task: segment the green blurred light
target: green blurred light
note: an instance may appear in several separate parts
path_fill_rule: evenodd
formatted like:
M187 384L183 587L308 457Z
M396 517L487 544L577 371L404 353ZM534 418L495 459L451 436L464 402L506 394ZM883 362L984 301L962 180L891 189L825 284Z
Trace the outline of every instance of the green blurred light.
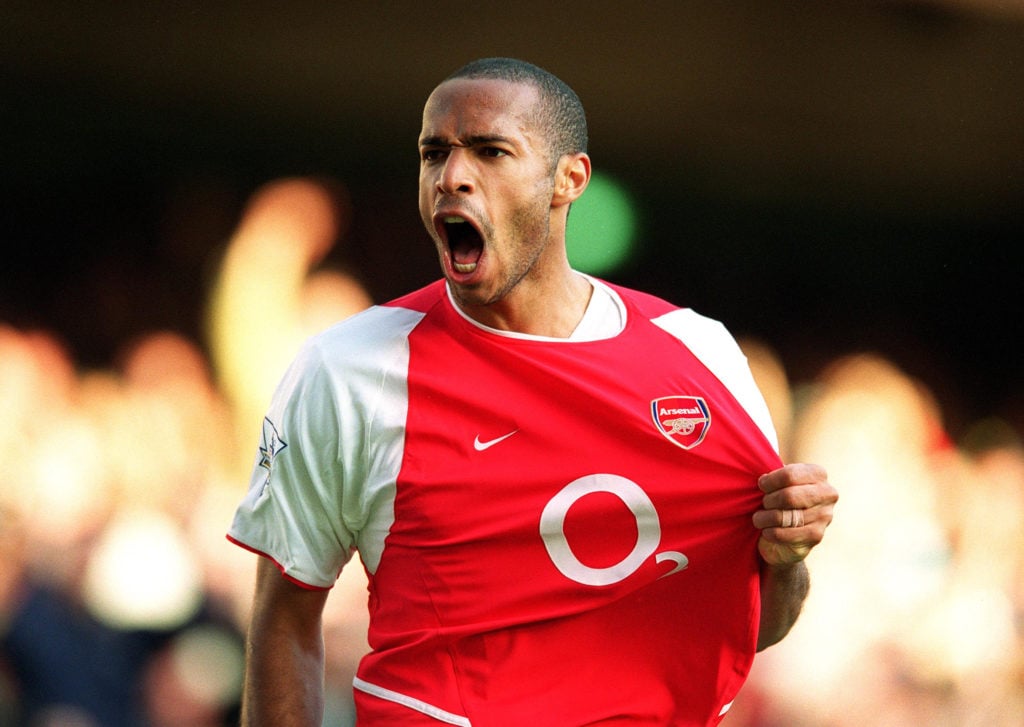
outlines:
M615 269L628 257L635 241L637 226L637 215L632 201L622 185L603 174L593 173L587 191L573 204L568 220L567 237L568 258L573 267L582 272L598 275L605 274Z

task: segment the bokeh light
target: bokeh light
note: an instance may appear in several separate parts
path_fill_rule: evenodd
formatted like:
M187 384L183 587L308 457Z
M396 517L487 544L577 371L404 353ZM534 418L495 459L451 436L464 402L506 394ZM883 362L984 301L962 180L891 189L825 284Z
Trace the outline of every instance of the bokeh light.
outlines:
M201 576L198 562L189 549L181 531L167 515L159 512L126 512L121 513L109 523L96 545L85 572L83 593L88 609L100 620L118 629L140 629L169 630L186 624L200 607L202 601Z
M585 193L573 204L569 217L567 232L567 249L570 262L575 269L595 275L604 275L613 271L626 261L633 249L637 234L638 216L635 203L623 185L607 174L594 172Z

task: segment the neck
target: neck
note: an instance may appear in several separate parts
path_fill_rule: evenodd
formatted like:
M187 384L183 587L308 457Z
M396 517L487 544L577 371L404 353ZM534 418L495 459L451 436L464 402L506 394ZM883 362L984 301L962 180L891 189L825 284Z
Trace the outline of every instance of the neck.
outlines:
M491 304L478 306L460 304L460 309L469 317L481 324L499 330L552 338L568 338L580 323L589 303L593 288L588 279L566 266L564 273L538 281L526 278L517 285L515 290L501 300Z

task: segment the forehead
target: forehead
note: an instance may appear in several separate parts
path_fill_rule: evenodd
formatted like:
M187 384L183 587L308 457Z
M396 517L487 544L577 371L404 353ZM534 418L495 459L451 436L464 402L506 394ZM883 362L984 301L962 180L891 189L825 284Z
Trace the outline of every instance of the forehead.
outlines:
M453 79L440 84L429 97L424 108L421 141L426 138L441 138L453 140L467 137L494 134L532 138L538 135L536 120L539 93L532 85L496 79Z

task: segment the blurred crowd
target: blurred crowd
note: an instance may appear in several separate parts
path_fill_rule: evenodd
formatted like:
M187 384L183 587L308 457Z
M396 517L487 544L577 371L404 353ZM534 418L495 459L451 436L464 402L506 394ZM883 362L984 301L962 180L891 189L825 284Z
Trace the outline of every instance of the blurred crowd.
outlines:
M111 369L83 371L51 332L0 326L0 459L5 465L0 497L0 727L216 727L236 723L255 556L229 544L223 536L247 484L265 406L279 377L305 337L371 304L353 277L316 267L345 230L345 210L335 195L312 181L293 179L272 183L253 196L222 257L209 301L208 341L201 343L161 330L126 343ZM1018 433L999 420L977 421L962 442L950 441L939 408L926 388L871 351L836 360L813 381L789 382L779 353L756 340L741 341L772 409L786 459L821 462L842 495L828 539L810 556L813 589L799 624L783 643L763 653L724 724L732 727L1019 726L1024 707L1024 451ZM325 727L353 725L350 686L356 660L366 650L365 579L359 567L348 567L329 598L325 624L329 694Z

